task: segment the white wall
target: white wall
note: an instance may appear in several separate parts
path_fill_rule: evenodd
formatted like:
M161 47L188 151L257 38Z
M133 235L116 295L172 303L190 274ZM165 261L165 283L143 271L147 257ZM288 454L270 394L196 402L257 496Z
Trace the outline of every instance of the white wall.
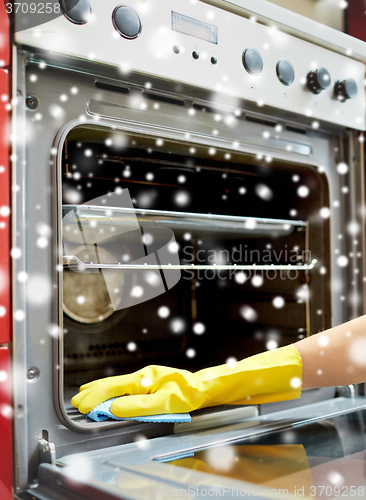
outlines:
M316 4L317 20L322 23L332 27L341 31L345 30L344 29L344 16L345 12L343 8L340 8L341 1L337 0L319 0ZM296 0L292 3L296 3Z
M267 0L271 2L315 20L339 30L343 32L344 26L344 9L340 7L341 0Z

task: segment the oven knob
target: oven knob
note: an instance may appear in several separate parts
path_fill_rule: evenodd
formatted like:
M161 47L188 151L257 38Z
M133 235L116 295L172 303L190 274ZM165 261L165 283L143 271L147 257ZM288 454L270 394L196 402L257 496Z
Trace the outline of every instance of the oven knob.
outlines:
M276 69L277 76L280 82L284 85L289 86L293 83L295 76L294 68L293 67L291 63L285 59L281 59L277 64Z
M246 71L250 74L255 76L259 75L262 71L263 67L263 61L262 57L257 49L253 48L246 48L242 55L242 62Z
M135 39L140 35L142 29L142 25L140 19L138 15L132 8L125 6L119 6L114 9L112 17L113 26L122 37L130 40Z
M342 102L344 102L349 99L353 99L357 94L358 90L356 81L351 78L342 81L338 80L335 84L334 91L336 98Z
M329 72L325 68L321 68L314 71L309 72L307 76L307 86L310 91L315 94L318 94L330 86L331 78Z
M60 4L61 10L65 17L71 22L75 24L84 24L88 22L92 11L91 6L89 0L77 0L79 1L71 0L60 0Z

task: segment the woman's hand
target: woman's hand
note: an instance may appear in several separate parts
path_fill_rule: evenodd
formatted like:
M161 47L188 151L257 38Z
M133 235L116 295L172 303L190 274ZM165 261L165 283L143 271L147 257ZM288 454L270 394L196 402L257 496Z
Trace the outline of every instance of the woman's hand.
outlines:
M195 373L183 370L161 366L148 366L134 373L97 380L81 386L79 394L72 398L72 404L82 413L88 413L99 404L112 398L119 398L111 403L111 412L118 417L131 417L171 413L182 413L209 406L224 404L256 404L273 402L300 397L301 390L302 365L300 356L293 344L272 351L268 351L245 359L232 365L227 364L201 370Z
M171 413L182 413L194 410L201 406L206 398L195 387L194 374L188 371L161 366L151 365L131 374L111 377L97 380L81 386L79 393L72 398L71 403L82 413L88 413L95 407L106 400L117 397L119 398L111 403L111 412L118 417L129 417Z

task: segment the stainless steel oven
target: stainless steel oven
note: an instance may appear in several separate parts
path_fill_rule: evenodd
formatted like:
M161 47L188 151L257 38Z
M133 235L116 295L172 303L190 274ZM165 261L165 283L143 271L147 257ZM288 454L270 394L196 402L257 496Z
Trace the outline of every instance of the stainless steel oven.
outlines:
M71 407L70 399L81 384L96 378L133 371L153 362L193 370L238 359L294 342L364 312L364 214L363 131L365 127L364 72L365 46L349 37L304 21L305 32L300 32L299 18L273 6L265 16L265 2L190 1L129 0L128 4L60 1L62 14L36 28L19 29L22 17L15 16L15 43L13 53L12 215L14 328L12 341L14 418L15 494L29 492L36 498L153 498L160 493L142 484L147 479L190 484L184 468L156 464L156 460L192 458L205 462L197 450L219 443L244 440L265 446L258 435L363 406L363 398L337 398L336 388L306 391L297 402L199 412L190 427L132 422L93 422ZM284 430L283 441L268 441L268 446L295 443ZM335 441L341 432L329 421L318 425L332 429ZM194 476L199 485L216 483ZM279 454L273 463L282 464Z

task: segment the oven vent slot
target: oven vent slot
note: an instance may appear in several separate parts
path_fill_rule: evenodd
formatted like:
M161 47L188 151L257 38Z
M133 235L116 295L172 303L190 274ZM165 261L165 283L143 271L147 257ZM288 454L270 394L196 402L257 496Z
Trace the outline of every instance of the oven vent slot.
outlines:
M126 343L110 342L107 344L92 344L88 346L88 351L80 353L80 352L67 353L65 358L69 361L86 358L96 358L109 356L112 357L125 355L130 354L127 350Z
M303 135L306 135L307 133L308 132L304 129L299 128L292 126L286 126L286 130Z
M270 121L260 118L249 115L245 115L245 119L250 122L256 123L272 127L275 127L277 124L278 123Z
M127 94L131 91L128 88L116 85L114 85L98 81L95 81L95 87L99 89L115 92L123 94Z
M180 106L185 106L185 102L181 100L166 96L152 93L148 93L143 91L142 94L143 97L150 100L155 100L157 101Z
M217 113L219 112L218 110L205 105L201 105L199 104L193 103L193 108L200 111L213 113Z

